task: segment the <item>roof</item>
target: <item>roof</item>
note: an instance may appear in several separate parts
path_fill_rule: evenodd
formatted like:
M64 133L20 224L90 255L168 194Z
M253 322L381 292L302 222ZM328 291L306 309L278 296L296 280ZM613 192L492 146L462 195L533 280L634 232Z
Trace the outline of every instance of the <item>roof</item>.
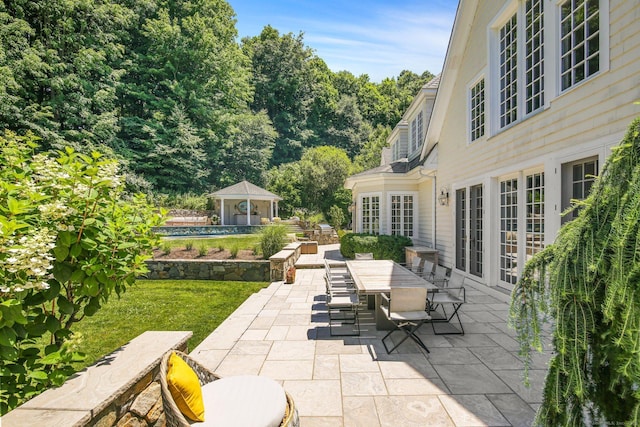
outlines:
M424 88L433 89L438 89L442 73L440 73L424 85Z
M279 196L253 184L245 180L215 192L210 195L222 198L255 198L268 199L281 200L283 199Z

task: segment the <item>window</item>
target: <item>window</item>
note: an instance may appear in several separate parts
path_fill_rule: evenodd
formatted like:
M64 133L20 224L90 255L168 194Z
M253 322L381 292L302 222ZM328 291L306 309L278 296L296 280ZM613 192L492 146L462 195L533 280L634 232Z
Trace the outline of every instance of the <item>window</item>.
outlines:
M362 233L379 234L380 205L380 200L379 196L363 196L361 200L362 224Z
M544 107L545 99L544 51L545 43L543 0L527 0L520 2L512 2L491 26L493 31L492 44L492 73L495 77L496 92L491 94L491 100L497 112L491 129L503 129Z
M525 53L525 101L526 115L544 106L544 42L543 11L542 0L527 0L525 7L525 13L526 25L525 32L526 36Z
M563 211L567 209L571 206L573 200L581 200L586 198L589 194L596 177L599 173L598 166L598 157L591 157L591 158L579 160L575 162L567 163L562 165L562 207ZM574 209L571 214L563 216L562 221L564 223L573 219L578 216L579 209Z
M399 159L400 157L400 143L399 138L393 145L393 161L395 161Z
M535 254L543 249L544 245L544 173L536 173L526 176L526 235L525 245L526 255L526 260L528 260Z
M391 235L403 235L409 237L413 237L414 213L414 197L411 195L391 195L391 201L390 205L391 209Z
M415 119L411 123L411 142L410 140L411 153L415 152L420 146L421 141L424 137L424 132L423 113L424 112L420 111Z
M568 0L561 5L560 14L561 60L561 89L565 90L596 73L600 70L600 27L599 0Z
M500 29L500 123L500 127L502 128L517 120L517 16L515 13L510 20Z
M471 135L470 135L472 142L484 135L485 117L485 88L484 79L482 79L471 89L470 96L471 124L470 129Z
M518 183L517 179L511 179L500 182L500 253L499 262L500 280L509 284L515 284L517 280L518 235L517 219L518 203L517 190L518 192Z

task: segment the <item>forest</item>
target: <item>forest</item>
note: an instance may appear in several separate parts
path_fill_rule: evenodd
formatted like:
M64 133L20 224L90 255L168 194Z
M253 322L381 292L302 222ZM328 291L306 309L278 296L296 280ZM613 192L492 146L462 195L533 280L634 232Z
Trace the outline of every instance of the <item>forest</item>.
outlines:
M330 205L348 203L348 196L338 194L345 176L380 165L380 152L388 135L419 90L433 76L428 70L419 75L409 71L372 83L367 75L355 76L347 71L332 72L318 55L304 43L304 34L282 33L267 24L258 35L238 40L235 11L225 0L11 0L0 3L0 127L22 135L31 133L39 138L39 150L60 150L68 145L81 152L100 151L118 159L130 190L155 195L206 193L246 179L286 197L281 209L287 214L297 207L326 212Z

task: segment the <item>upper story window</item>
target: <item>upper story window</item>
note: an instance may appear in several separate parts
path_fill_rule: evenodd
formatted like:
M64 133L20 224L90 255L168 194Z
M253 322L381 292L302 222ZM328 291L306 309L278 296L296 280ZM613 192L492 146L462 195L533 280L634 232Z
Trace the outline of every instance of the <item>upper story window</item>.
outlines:
M518 92L517 88L518 82L517 51L517 14L514 14L500 30L499 34L500 42L500 129L517 120L517 96Z
M525 32L526 36L525 55L525 101L526 115L544 106L544 37L543 14L543 5L542 0L527 0L525 7L525 13L526 25Z
M470 136L472 142L484 135L485 131L485 82L483 77L475 86L473 86L470 91Z
M400 142L398 138L393 145L392 150L392 160L395 161L399 159L400 157Z
M561 90L567 89L594 74L600 70L600 17L598 0L568 0L561 5L560 14L561 60Z
M410 153L415 152L420 146L421 141L424 137L424 126L423 113L421 110L416 117L412 120L411 124L410 147Z
M493 45L493 73L499 80L495 82L498 90L492 97L497 113L493 123L495 129L502 129L530 114L544 107L545 100L544 49L544 21L543 0L527 0L523 2L513 2L497 20L492 26L495 33Z

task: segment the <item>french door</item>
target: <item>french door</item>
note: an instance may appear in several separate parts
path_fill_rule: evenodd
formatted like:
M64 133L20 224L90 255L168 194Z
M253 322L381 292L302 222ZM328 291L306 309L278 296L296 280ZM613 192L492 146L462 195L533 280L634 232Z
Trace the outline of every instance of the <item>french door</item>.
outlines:
M456 238L456 251L455 264L457 269L464 271L468 271L472 274L479 277L483 277L484 265L484 190L482 185L476 185L468 188L464 188L456 190L456 228L455 232Z

